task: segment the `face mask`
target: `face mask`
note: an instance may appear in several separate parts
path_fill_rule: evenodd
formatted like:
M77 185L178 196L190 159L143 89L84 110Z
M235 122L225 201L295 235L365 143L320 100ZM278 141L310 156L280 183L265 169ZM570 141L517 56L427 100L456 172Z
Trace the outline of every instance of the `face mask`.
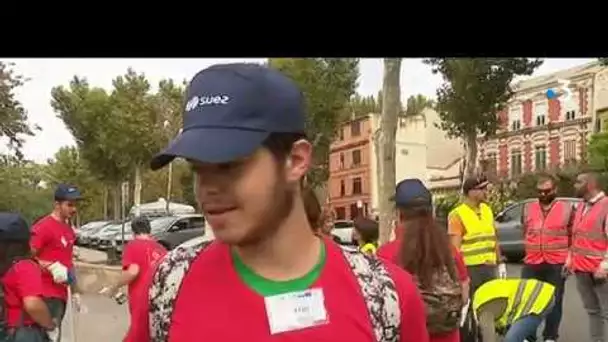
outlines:
M539 197L538 198L540 203L544 204L548 204L552 202L556 197L556 195L554 194L548 194L546 195L539 195Z

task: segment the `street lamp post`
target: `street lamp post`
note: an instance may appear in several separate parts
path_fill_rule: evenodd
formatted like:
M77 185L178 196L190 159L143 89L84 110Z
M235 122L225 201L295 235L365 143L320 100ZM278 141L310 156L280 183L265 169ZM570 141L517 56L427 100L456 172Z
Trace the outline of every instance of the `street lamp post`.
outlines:
M166 213L169 214L171 197L172 187L172 175L173 171L172 162L170 162L168 166L168 171L166 193ZM167 132L168 141L170 144L171 140L171 136L169 128L170 124L169 120L165 120L163 123L163 127Z

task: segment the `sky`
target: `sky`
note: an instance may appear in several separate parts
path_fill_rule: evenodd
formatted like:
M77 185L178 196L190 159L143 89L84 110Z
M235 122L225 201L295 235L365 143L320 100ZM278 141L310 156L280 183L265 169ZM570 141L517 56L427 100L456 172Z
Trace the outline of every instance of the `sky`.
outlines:
M92 86L100 86L110 90L113 78L126 72L130 66L138 73L144 73L152 84L157 84L161 79L171 78L177 81L188 80L199 71L213 64L231 62L258 62L266 59L92 59L0 59L5 62L13 62L17 72L31 80L16 91L16 96L22 103L28 112L30 123L39 125L43 129L36 136L27 138L24 148L25 157L40 163L52 157L60 147L74 144L73 138L51 107L51 90L54 86L63 85L67 86L74 76L85 77ZM411 95L420 94L433 98L441 80L440 76L432 74L430 68L422 63L422 59L404 59L402 65L401 84L403 101ZM376 95L382 86L382 59L361 59L358 92L362 95ZM589 62L595 59L574 59L546 59L542 66L537 69L534 76L550 73ZM3 143L0 147L0 153L7 151Z

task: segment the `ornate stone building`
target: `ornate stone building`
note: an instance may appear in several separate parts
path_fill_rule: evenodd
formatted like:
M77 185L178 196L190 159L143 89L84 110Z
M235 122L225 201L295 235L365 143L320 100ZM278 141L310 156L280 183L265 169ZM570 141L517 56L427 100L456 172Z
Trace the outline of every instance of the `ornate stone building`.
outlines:
M584 161L586 154L586 146L589 135L598 130L598 117L597 110L601 108L593 105L600 102L599 97L607 104L603 107L608 107L608 91L603 89L607 94L599 95L601 87L595 90L598 75L608 76L605 69L596 63L590 63L547 75L536 77L520 82L514 86L515 94L505 110L499 113L500 128L494 136L485 139L479 138L478 158L479 168L490 174L502 178L513 178L525 173L565 167L570 164ZM547 89L553 89L557 94L557 98L547 99Z

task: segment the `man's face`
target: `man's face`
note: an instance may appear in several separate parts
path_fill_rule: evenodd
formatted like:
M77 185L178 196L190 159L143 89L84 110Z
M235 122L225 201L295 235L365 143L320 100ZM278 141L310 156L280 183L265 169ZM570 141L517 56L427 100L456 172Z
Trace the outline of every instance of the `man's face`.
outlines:
M488 184L489 183L486 183L476 187L469 191L469 196L473 199L479 202L485 201L487 196Z
M552 181L546 181L539 183L537 186L538 198L540 202L546 204L551 203L556 196L556 188Z
M574 184L575 193L577 197L583 197L587 194L588 190L588 180L586 175L582 174L581 174L579 175L578 175Z
M282 222L291 212L301 179L307 171L310 160L310 143L303 141L304 147L293 144L291 162L281 163L265 148L260 148L250 157L233 162L218 164L193 162L197 183L197 199L202 210L213 231L216 238L228 244L241 245L254 244L274 233Z
M66 219L71 219L77 212L76 201L66 200L62 201L57 201L55 202L55 206L61 216L62 217Z

